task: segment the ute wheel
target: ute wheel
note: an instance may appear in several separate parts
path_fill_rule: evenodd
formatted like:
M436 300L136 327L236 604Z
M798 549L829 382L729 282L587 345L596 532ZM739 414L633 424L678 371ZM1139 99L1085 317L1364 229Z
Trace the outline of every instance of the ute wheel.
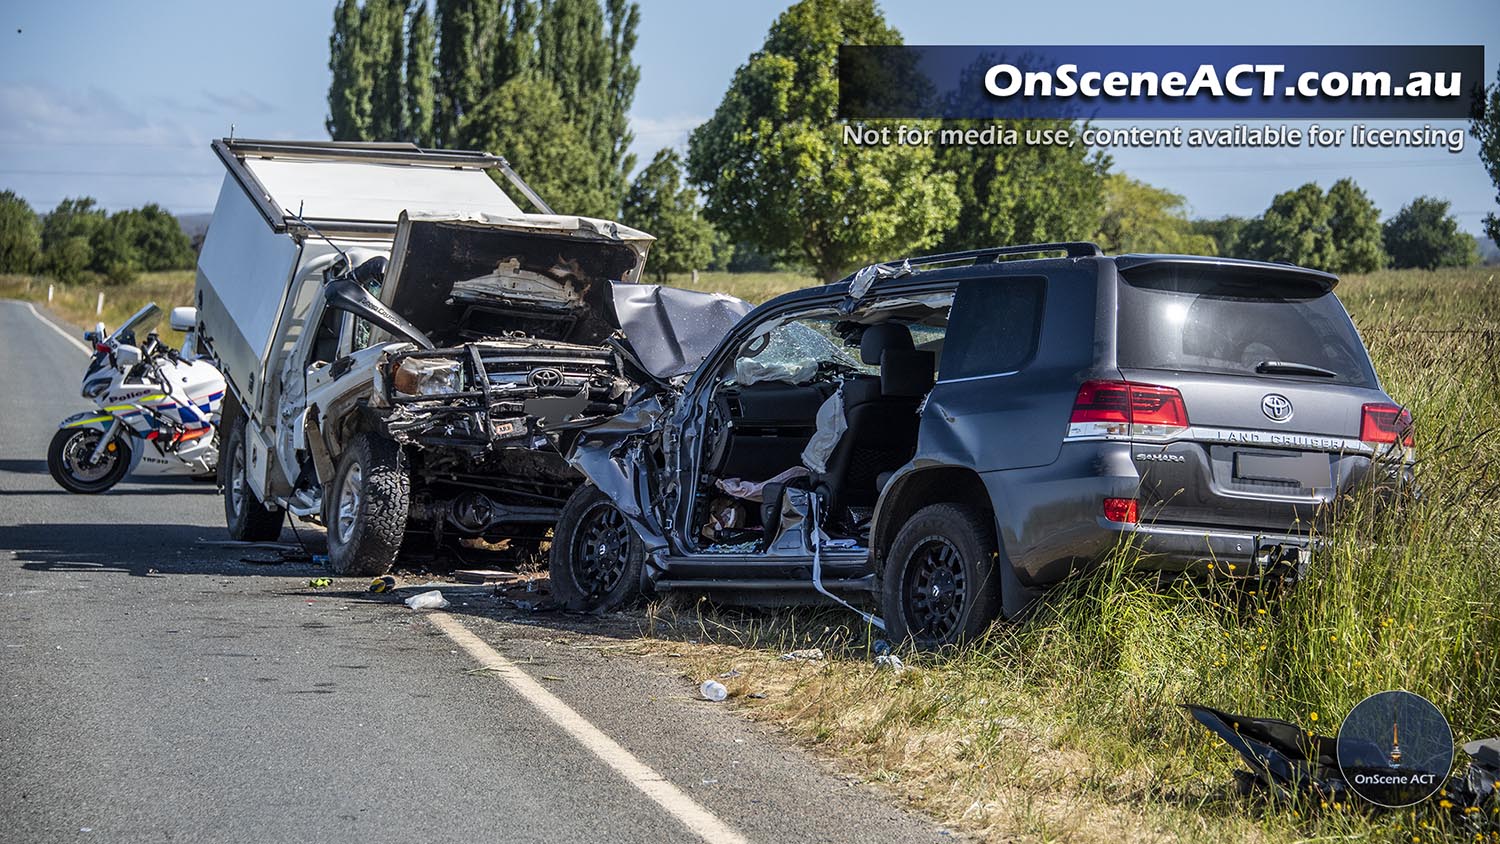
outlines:
M335 574L355 576L376 576L386 573L396 560L404 536L410 501L410 481L405 457L397 443L370 433L360 433L353 438L339 461L333 481L323 495L324 522L327 529L329 566Z
M248 451L247 419L239 414L231 421L224 451L221 454L218 469L223 490L224 509L229 535L234 540L255 542L276 540L280 535L285 512L280 508L264 504L255 494L247 479Z
M48 451L48 468L55 481L69 492L85 494L101 493L116 485L129 470L131 454L126 435L117 436L96 463L90 461L92 454L104 432L96 428L72 428L58 430L51 441Z
M999 613L1000 600L994 531L988 519L963 504L940 503L921 508L901 529L888 552L882 587L883 608L888 633L894 641L910 641L923 650L962 644L981 636Z
M575 610L602 612L626 606L641 595L641 574L645 558L645 546L613 502L593 485L586 484L575 491L563 508L556 526L550 552L549 568L553 593L565 607Z

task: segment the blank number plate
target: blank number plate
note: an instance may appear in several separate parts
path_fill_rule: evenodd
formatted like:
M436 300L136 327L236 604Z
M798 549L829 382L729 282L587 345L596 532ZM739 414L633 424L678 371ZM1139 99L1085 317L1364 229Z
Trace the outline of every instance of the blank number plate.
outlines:
M1234 478L1243 480L1284 483L1295 483L1304 488L1326 488L1332 486L1330 461L1328 455L1316 452L1306 453L1291 452L1283 454L1258 452L1254 453L1237 453L1234 457Z

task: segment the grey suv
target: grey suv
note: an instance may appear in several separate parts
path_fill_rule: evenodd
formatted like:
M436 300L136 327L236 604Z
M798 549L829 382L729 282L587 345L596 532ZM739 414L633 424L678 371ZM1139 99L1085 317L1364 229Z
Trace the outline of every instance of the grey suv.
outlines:
M577 433L566 453L589 480L565 505L550 554L554 590L580 608L609 608L648 590L738 593L778 602L810 597L882 607L877 618L893 637L932 646L973 638L998 616L1015 617L1059 580L1100 560L1126 538L1140 545L1142 566L1174 572L1231 564L1245 576L1306 564L1314 515L1360 483L1401 484L1412 460L1411 417L1384 393L1354 326L1334 294L1335 276L1289 265L1189 256L1105 255L1091 243L1064 243L990 249L873 265L836 284L784 294L751 311L691 373L642 373L643 388L620 416Z

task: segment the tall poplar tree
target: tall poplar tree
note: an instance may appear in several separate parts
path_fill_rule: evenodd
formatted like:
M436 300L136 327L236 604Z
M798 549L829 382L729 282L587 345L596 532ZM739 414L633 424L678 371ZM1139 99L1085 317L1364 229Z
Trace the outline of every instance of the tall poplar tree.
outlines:
M406 58L406 119L409 137L417 144L430 147L435 145L435 123L437 103L436 32L425 0L417 0L409 24Z

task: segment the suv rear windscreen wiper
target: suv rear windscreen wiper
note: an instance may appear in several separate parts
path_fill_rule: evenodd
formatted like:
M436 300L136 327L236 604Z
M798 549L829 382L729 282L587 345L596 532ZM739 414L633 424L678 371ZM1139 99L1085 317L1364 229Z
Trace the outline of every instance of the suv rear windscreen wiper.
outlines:
M1308 364L1289 361L1266 360L1256 364L1255 371L1262 374L1271 374L1275 373L1303 375L1322 377L1337 377L1338 373L1328 369Z

